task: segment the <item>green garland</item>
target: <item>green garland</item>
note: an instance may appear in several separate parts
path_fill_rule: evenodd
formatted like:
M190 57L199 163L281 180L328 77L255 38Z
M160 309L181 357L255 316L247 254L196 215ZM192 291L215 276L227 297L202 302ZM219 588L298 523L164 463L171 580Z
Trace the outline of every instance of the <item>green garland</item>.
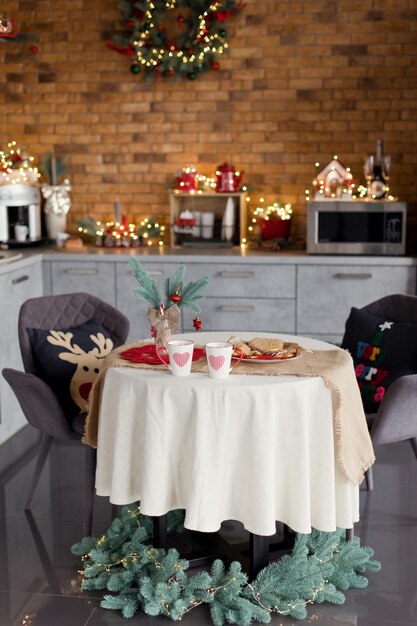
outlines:
M82 590L109 590L113 595L105 595L101 603L102 608L121 610L124 618L131 618L139 609L152 616L164 615L178 621L188 612L199 605L209 604L213 625L222 626L226 623L248 626L255 620L262 623L269 623L273 614L289 616L295 619L304 619L307 615L307 604L329 602L341 605L345 599L344 592L352 587L365 588L369 581L362 574L366 571L378 571L381 565L372 559L373 548L361 547L358 537L346 542L342 529L332 533L314 531L309 535L297 534L292 553L269 565L250 584L239 562L233 562L227 571L222 561L216 559L209 572L203 570L191 576L185 573L189 564L172 548L167 551L144 544L152 536L152 520L140 513L139 503L123 507L121 516L114 519L106 534L100 538L86 537L72 547L72 553L83 557ZM181 527L184 512L174 511L168 515L168 529L172 531Z
M126 0L121 3L121 9L123 32L113 36L113 43L107 43L108 47L122 54L130 56L134 59L130 69L133 74L143 73L149 77L169 77L184 76L191 80L195 80L199 74L209 69L216 70L220 69L219 57L228 49L227 34L224 24L229 17L241 10L241 5L235 0L148 0L132 1ZM168 33L175 22L181 33L175 40L171 39ZM173 16L172 11L177 9L181 11Z

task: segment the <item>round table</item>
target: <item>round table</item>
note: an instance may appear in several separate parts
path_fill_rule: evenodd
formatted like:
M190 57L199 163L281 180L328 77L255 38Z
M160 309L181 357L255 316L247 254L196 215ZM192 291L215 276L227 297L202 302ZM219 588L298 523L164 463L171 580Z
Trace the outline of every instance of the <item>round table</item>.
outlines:
M334 531L337 527L350 529L359 518L359 489L342 477L335 462L332 395L321 377L239 375L239 366L226 380L213 380L206 374L196 372L185 378L173 377L169 370L161 366L158 370L111 368L106 371L100 403L96 484L97 495L108 496L113 504L126 504L140 500L142 514L158 517L173 509L185 509L185 528L206 532L218 531L223 520L239 520L249 532L258 535L274 535L278 520L298 532L309 533L314 528L324 531ZM224 341L237 332L183 333L181 338L193 338L198 345L215 340ZM295 341L307 349L338 349L332 345L317 340L279 334L286 341ZM252 338L256 333L239 331L239 337Z

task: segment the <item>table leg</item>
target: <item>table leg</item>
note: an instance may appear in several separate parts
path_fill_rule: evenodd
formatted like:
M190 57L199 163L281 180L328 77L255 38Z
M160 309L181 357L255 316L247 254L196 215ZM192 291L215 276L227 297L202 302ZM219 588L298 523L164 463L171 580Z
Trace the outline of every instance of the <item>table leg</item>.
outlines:
M346 529L346 541L352 541L352 540L354 537L354 527L350 528L352 529Z
M155 548L167 548L167 518L165 514L161 516L153 516L153 544Z
M262 536L250 533L250 561L249 574L250 580L253 580L262 569L268 565L269 561L269 541L267 536Z

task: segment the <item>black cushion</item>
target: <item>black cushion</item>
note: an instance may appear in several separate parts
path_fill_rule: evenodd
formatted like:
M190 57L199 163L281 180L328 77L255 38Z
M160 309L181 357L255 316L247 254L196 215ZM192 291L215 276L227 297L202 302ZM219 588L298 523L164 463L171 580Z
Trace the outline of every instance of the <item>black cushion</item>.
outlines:
M402 322L397 322L376 316L362 309L352 308L346 323L345 332L341 346L349 351L354 361L356 375L360 388L365 411L369 413L376 412L387 388L396 379L401 376L417 373L417 324Z
M39 375L54 391L67 417L71 418L82 411L86 411L89 392L101 366L103 359L113 348L113 343L108 333L98 321L93 319L79 326L71 328L47 330L34 328L28 328L28 333Z

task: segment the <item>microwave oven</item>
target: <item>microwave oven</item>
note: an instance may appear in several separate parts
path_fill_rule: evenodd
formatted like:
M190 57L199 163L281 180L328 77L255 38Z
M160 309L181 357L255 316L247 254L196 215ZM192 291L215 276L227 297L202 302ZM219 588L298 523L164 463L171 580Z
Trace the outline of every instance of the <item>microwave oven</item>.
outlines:
M325 200L308 202L307 227L307 254L325 254L392 255L400 255L405 254L406 225L407 204L401 202L369 201L356 201Z

